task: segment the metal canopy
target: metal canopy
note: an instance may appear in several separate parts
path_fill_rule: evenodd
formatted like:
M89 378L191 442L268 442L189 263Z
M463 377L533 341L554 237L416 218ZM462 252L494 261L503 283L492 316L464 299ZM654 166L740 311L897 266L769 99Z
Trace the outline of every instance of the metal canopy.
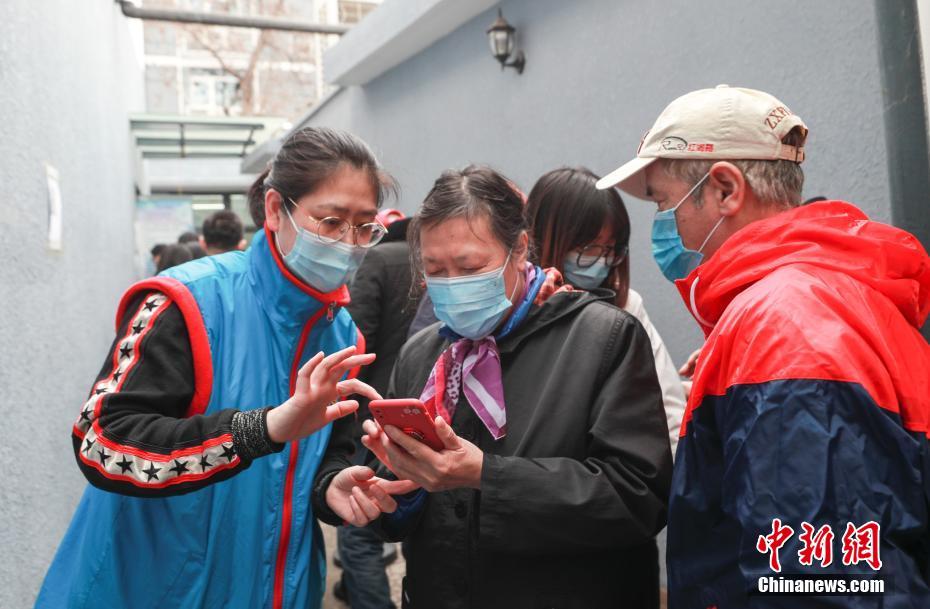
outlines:
M195 117L152 115L136 115L130 117L130 124L137 148L141 151L143 158L194 158L217 157L243 157L258 143L264 141L285 123L284 119L265 117Z

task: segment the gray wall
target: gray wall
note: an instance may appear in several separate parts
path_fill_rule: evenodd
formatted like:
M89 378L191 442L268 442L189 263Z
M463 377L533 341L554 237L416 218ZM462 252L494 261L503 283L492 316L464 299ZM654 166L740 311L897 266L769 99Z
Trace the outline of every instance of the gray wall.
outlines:
M518 29L518 42L527 56L527 70L519 77L512 69L502 73L489 52L485 31L497 14L486 12L416 56L363 87L347 88L310 118L310 123L349 128L372 144L403 186L402 210L413 211L442 169L479 161L493 164L528 190L541 173L561 165L586 165L602 175L633 156L642 135L669 101L685 92L722 83L769 90L805 119L811 129L808 150L806 196L822 195L854 201L879 221L891 221L874 8L872 0L786 0L776 3L748 3L743 0L665 0L661 3L632 0L506 0L500 4L508 21ZM633 287L642 293L651 316L678 363L700 344L701 335L673 287L660 275L649 253L649 232L654 207L627 198L633 226L631 253Z
M0 608L30 607L85 484L71 452L70 428L101 364L113 335L112 320L118 295L133 279L133 184L127 112L143 109L141 72L133 53L127 21L112 0L5 0L0 6L0 113L4 124L0 140L0 180L4 190L0 206L0 390L0 462L6 464L0 483ZM44 162L59 169L64 215L63 251L47 250L47 203Z

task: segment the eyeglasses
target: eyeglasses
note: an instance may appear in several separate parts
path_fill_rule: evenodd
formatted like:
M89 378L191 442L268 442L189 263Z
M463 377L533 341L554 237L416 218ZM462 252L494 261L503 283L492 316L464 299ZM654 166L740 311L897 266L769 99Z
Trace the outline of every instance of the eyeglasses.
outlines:
M609 267L614 268L620 265L626 257L628 252L628 247L624 246L618 251L613 247L609 246L590 244L579 251L576 262L579 268L588 268L594 265L600 258L604 258L605 262Z
M371 222L353 226L346 220L336 217L317 218L309 214L305 215L316 224L315 236L323 243L330 244L341 241L350 230L354 231L353 243L358 247L369 248L380 242L387 233L387 229L381 224L377 222ZM296 207L296 201L290 200Z

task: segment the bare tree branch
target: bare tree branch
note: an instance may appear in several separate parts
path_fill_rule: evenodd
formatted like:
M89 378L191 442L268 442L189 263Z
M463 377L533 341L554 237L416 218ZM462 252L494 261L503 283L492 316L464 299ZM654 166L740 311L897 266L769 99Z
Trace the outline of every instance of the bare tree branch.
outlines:
M222 56L224 51L203 26L193 26L189 25L184 27L190 36L214 58L223 72L231 76L237 80L237 95L243 114L252 114L255 107L255 78L263 52L267 49L271 49L279 53L291 62L297 63L290 53L282 48L282 43L274 37L274 33L268 30L260 31L255 45L252 49L244 69L236 69ZM272 6L268 6L266 2L261 1L258 5L258 13L265 15L276 15L281 16L287 14L285 0L276 0ZM228 105L223 108L226 114L231 113ZM298 75L299 81L302 75Z
M205 35L201 30L201 26L192 26L188 25L184 27L193 39L205 49L209 52L218 63L223 71L240 80L244 77L244 73L234 69L228 65L215 47L215 43L211 40L206 40L210 35Z

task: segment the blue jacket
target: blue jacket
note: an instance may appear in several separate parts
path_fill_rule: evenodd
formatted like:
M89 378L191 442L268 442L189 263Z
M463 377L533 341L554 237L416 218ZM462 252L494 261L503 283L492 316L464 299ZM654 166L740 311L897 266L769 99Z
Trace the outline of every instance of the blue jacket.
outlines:
M127 496L88 486L46 577L35 607L169 608L312 608L320 605L326 580L323 544L310 502L311 484L331 433L329 427L238 469L240 455L225 459L236 475L183 495L156 498ZM276 249L261 230L249 250L196 260L132 287L123 300L117 322L125 315L126 304L141 292L162 293L181 310L191 343L196 389L186 418L210 417L231 408L246 411L283 403L291 394L298 368L317 351L332 352L357 343L357 331L348 313L339 307L349 301L344 287L325 295L302 284L284 267ZM104 453L94 462L92 450L80 458L95 466L98 475L140 487L198 483L196 460L189 474L184 460L176 477L168 467L180 459L164 463L138 446L107 436L92 413L74 425L78 441L94 440ZM229 433L204 444L171 453L223 462L218 451L232 446ZM146 463L162 472L157 481L140 474ZM128 471L113 466L121 459Z

